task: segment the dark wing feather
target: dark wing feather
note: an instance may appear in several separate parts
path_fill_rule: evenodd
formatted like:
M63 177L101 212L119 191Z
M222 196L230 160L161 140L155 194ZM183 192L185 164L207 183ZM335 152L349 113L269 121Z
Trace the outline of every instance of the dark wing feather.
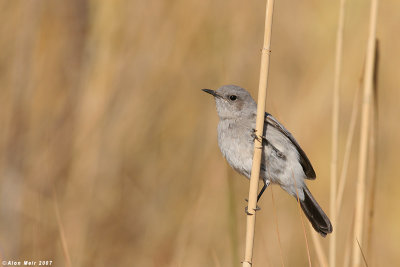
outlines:
M265 123L275 128L285 135L292 143L296 148L300 156L300 163L308 179L315 179L316 175L314 170L308 158L305 153L297 142L289 131L281 124L270 114L266 112L265 119Z

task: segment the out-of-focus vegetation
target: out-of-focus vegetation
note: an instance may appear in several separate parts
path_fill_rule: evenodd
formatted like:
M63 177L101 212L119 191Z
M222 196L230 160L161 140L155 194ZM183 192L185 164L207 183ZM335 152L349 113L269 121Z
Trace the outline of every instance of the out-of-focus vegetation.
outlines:
M218 150L216 134L217 117L212 99L199 90L233 83L246 87L255 97L258 84L260 51L263 35L265 1L182 1L101 1L1 0L0 6L0 255L2 260L53 260L53 266L68 266L62 243L64 241L73 266L237 266L242 258L245 222L244 209L249 182L230 170ZM338 1L276 1L273 33L271 66L267 109L290 129L309 156L317 173L318 179L307 184L328 214L331 111L334 51ZM375 214L370 249L363 245L370 266L393 266L400 263L399 245L400 229L399 131L400 67L400 0L387 0L380 3L377 34L380 40L378 157ZM366 47L369 1L348 1L345 26L343 72L341 87L340 154L343 150L354 93L359 85ZM278 187L273 187L285 266L302 266L307 264L307 255L296 202ZM278 266L280 260L270 188L259 204L263 209L258 213L254 266ZM344 206L338 222L338 263L342 262L353 217L355 179L357 166L358 136L357 132L344 199ZM311 247L311 256L316 263L315 252Z

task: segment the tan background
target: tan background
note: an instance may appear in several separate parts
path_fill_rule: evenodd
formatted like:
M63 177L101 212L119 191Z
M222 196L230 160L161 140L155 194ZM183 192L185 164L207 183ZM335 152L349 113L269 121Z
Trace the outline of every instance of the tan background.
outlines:
M61 240L65 241L73 266L238 266L243 256L245 223L244 208L248 182L230 169L219 152L216 141L217 116L212 99L199 90L231 83L248 88L255 97L258 84L260 51L263 35L265 1L158 0L136 1L100 1L0 0L0 255L3 260L54 260L53 266L67 266ZM329 215L329 180L333 70L338 1L298 1L276 0L267 109L290 129L309 156L317 173L317 180L307 184ZM399 146L400 52L400 0L388 0L380 2L377 33L380 43L378 159L375 216L370 248L365 241L363 247L370 266L394 266L400 264ZM339 166L342 159L353 97L360 80L365 55L370 1L351 0L346 9L343 69L341 93ZM277 187L273 188L285 266L306 266L307 258L303 233L296 202ZM257 218L254 266L279 266L280 260L270 189L260 203L262 209ZM343 211L335 228L338 234L338 260L340 264L348 249L345 244L352 223L359 135L357 129L345 194ZM311 258L317 266L315 254L311 243ZM322 244L327 248L328 238Z

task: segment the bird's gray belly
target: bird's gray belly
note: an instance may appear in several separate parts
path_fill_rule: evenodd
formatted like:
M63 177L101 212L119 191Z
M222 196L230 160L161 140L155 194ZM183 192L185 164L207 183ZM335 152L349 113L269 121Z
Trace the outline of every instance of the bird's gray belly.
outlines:
M244 131L239 134L235 134L229 131L219 131L218 142L221 151L227 161L231 167L241 174L250 179L252 165L253 151L253 143L250 130L247 131Z

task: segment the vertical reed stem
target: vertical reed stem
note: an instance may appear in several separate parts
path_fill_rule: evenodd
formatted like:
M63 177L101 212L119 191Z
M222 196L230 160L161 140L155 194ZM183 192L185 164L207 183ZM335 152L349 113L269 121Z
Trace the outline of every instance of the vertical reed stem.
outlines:
M374 208L377 178L376 173L377 160L378 156L377 154L378 126L378 105L377 101L378 89L378 83L379 61L379 41L376 39L375 56L374 78L373 83L373 103L371 106L371 120L370 131L371 131L369 143L370 147L369 163L369 170L371 179L369 188L369 208L367 226L367 252L371 262L373 255L373 250L371 249L372 243L372 235L374 219Z
M338 23L336 42L335 63L334 77L333 98L332 123L332 145L331 168L330 191L330 215L333 227L335 228L330 237L329 258L329 267L336 267L336 241L337 225L336 221L337 215L336 201L337 193L337 176L338 144L339 122L339 94L341 70L342 59L343 41L344 16L345 12L345 4L346 0L341 0L340 3Z
M312 238L312 242L313 240L314 247L318 260L319 265L317 266L324 267L328 267L328 261L326 256L319 238L320 238L313 228L311 224L309 224L310 231Z
M364 79L364 89L362 105L361 122L361 131L359 157L358 174L356 193L355 220L353 240L352 261L352 266L355 267L359 266L360 262L360 248L356 240L362 245L363 221L365 198L365 189L368 148L368 140L370 125L370 120L371 100L373 84L373 75L375 55L376 37L376 26L377 18L378 0L372 0L371 3L369 35L367 47L366 61Z
M248 208L246 236L245 256L242 267L250 267L252 264L253 251L255 227L255 222L256 216L255 212L257 199L258 187L262 150L262 138L255 138L254 143L254 152L252 166L248 203ZM266 99L266 93L267 89L270 55L272 23L274 0L267 0L266 15L264 37L264 41L261 56L260 78L259 82L258 99L256 126L256 134L262 136L263 134Z

